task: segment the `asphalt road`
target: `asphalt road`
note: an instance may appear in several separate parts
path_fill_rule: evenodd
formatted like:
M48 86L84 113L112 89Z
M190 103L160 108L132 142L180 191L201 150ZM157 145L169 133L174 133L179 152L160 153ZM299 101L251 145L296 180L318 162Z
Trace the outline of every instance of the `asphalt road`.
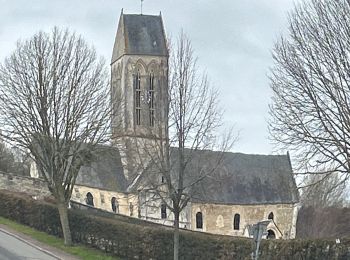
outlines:
M35 260L57 260L57 259L37 249L18 239L12 236L0 231L0 260L22 260L26 259Z

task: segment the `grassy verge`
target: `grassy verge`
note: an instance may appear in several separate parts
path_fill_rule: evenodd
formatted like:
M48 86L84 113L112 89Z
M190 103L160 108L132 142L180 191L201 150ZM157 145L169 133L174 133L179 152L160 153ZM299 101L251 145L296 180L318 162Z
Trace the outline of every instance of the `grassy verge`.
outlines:
M17 231L27 235L43 243L61 250L70 254L81 258L87 260L93 260L97 259L102 260L108 260L119 259L114 257L109 256L100 251L84 246L80 245L76 245L71 247L68 247L64 245L63 239L58 238L36 230L30 227L23 225L19 224L15 222L2 217L0 217L0 224L3 224Z

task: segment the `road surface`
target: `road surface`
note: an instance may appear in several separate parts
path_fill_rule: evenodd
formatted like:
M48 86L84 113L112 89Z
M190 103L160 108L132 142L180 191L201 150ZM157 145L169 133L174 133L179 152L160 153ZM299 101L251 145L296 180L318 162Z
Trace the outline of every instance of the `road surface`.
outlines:
M3 260L56 260L58 259L51 256L45 253L14 237L4 232L0 231L0 259Z

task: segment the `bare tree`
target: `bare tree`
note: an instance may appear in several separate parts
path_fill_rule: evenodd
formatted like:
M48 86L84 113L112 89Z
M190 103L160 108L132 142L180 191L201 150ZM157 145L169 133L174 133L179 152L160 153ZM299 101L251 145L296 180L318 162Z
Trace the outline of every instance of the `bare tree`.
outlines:
M299 211L298 215L297 226L297 238L303 239L336 238L344 238L349 237L350 231L349 227L350 213L350 208L328 207L323 207L303 206Z
M347 183L341 182L342 178L340 177L338 173L331 173L327 174L323 174L319 175L312 174L305 176L303 183L301 187L301 195L300 199L303 206L308 207L320 208L321 207L344 207L347 203L347 195L346 189Z
M72 243L67 212L68 205L78 172L81 166L98 144L104 142L108 136L110 111L108 74L103 61L98 59L94 49L87 44L82 38L67 30L63 31L55 27L51 33L39 32L26 41L18 42L16 50L0 66L0 121L2 128L2 137L8 142L16 145L22 149L29 151L49 189L56 200L59 212L65 242L66 246Z
M159 123L154 142L148 142L140 146L139 152L142 168L146 170L144 175L146 179L143 185L147 186L149 196L144 201L157 200L174 214L174 259L179 259L179 233L180 215L193 197L198 195L194 186L198 185L203 179L214 173L216 169L221 163L224 151L230 149L235 139L232 135L232 131L218 138L220 134L218 129L221 125L222 112L218 105L218 92L211 87L205 74L199 74L191 43L184 33L181 33L173 49L169 63L168 120L165 126ZM211 152L216 148L221 152Z
M28 159L28 156L21 151L15 147L9 148L2 139L1 136L1 129L0 131L0 171L10 174L16 175L20 175L29 176L29 171L30 163Z
M289 17L289 35L280 39L276 44L273 52L273 56L275 64L271 73L271 85L273 93L272 102L270 109L271 118L269 126L272 138L280 148L289 149L295 156L295 160L300 172L325 174L338 172L345 174L339 176L339 182L344 183L349 176L350 168L350 106L349 102L350 90L350 2L346 0L311 0L297 6Z
M11 173L13 172L14 158L13 154L11 152L5 145L5 144L0 142L0 171Z

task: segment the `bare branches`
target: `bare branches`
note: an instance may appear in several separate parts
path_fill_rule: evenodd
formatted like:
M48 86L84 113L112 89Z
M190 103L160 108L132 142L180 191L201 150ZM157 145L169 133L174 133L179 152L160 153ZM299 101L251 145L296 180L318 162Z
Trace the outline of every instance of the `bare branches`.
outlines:
M0 171L12 174L19 175L25 175L25 176L29 175L29 163L24 153L13 147L11 149L7 147L6 146L0 139Z
M177 40L174 53L170 61L170 65L169 96L170 100L169 117L170 125L175 127L170 129L171 133L175 133L171 139L171 143L194 150L199 149L211 148L210 145L214 136L213 131L217 130L221 123L222 113L218 106L218 92L210 86L207 76L204 74L199 76L196 61L193 55L193 50L189 39L182 32Z
M165 132L169 135L151 143L151 149L144 144L142 154L146 153L151 162L147 171L145 185L149 187L175 215L180 213L186 206L193 194L193 188L205 178L213 174L222 161L223 153L231 148L235 140L231 130L219 137L219 127L221 126L222 112L218 105L218 92L210 86L207 76L199 73L190 40L182 32L173 47L169 63L170 76L168 94L169 118L168 127ZM164 131L161 124L158 130L159 137ZM218 149L222 152L211 152L214 148ZM210 167L203 165L210 161Z
M98 60L95 50L86 44L81 37L71 33L67 30L62 31L55 27L50 34L41 31L26 41L17 43L17 47L13 54L5 60L4 64L0 65L0 123L2 127L2 137L9 142L14 143L25 151L29 150L42 176L48 184L50 190L59 203L66 205L70 198L75 181L80 167L97 145L108 140L108 134L110 127L110 109L108 76L103 60Z
M149 201L153 202L158 201L173 213L174 227L174 259L178 259L179 238L178 233L181 212L185 209L189 202L196 194L195 187L210 175L215 175L216 170L223 160L223 153L231 148L234 141L232 130L226 135L220 136L219 126L221 126L222 112L218 104L218 92L212 88L206 75L199 72L190 40L182 32L170 51L169 70L169 87L165 103L167 107L161 107L167 114L166 122L160 122L149 130L149 136L157 136L151 141L147 139L144 143L138 146L138 153L143 170L143 189L146 188L146 194L145 205ZM214 148L219 149L221 152L212 152Z
M273 91L272 104L270 108L271 119L269 125L272 138L280 148L288 149L297 154L296 160L301 171L314 173L320 171L349 173L349 163L350 107L349 103L350 91L350 46L350 30L349 25L350 15L350 5L348 1L314 1L298 6L290 16L290 34L288 38L282 38L275 46L273 53L275 64L271 72L271 86Z
M316 208L323 207L341 207L345 206L346 202L347 193L345 188L347 183L348 178L348 174L327 173L329 174L324 174L310 175L306 176L304 180L304 184L301 188L302 190L301 197L301 201L304 206L311 206Z

